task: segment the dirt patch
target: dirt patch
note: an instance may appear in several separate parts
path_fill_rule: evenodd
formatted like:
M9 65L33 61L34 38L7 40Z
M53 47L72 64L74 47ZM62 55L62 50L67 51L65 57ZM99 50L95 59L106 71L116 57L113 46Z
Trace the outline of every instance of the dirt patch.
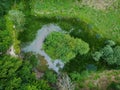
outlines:
M82 5L86 5L90 7L92 7L96 9L105 10L111 6L115 1L118 1L116 0L82 0L81 4L82 2Z

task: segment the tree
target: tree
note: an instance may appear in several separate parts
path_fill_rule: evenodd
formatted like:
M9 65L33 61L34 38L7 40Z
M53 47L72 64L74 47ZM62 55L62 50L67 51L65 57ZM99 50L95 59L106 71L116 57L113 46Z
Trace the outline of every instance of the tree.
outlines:
M50 90L50 87L46 81L42 79L41 80L37 80L35 76L35 74L32 70L32 68L29 62L25 60L26 61L22 61L21 59L14 58L10 56L2 56L4 57L0 57L0 90Z
M12 43L15 50L16 55L17 54L20 54L20 41L18 40L19 32L22 32L24 29L25 19L24 15L21 11L17 10L10 10L6 16L5 18L6 20L6 29L8 30L12 37L13 43Z
M63 33L59 32L51 32L47 37L44 43L43 49L45 50L48 55L51 55L49 56L53 59L60 59L64 61L62 62L67 62L71 59L75 57L77 54L82 54L80 55L86 54L89 50L89 45L87 43L80 39L72 37L68 34Z
M120 46L116 46L113 50L114 50L114 55L113 53L114 59L115 60L117 65L120 65Z
M0 59L0 84L1 82L0 86L1 90L9 90L7 89L11 90L21 87L19 85L21 82L21 78L17 77L17 71L21 65L22 63L22 61L18 59L10 57L11 56L5 56L1 58Z
M10 10L8 13L8 18L13 24L13 26L17 32L19 32L23 31L23 29L25 22L25 17L24 19L25 16L21 11L17 10Z
M107 63L111 65L114 64L120 65L120 46L115 46L115 43L114 42L110 40L111 41L107 41L109 42L105 44L108 44L104 46L101 50L97 51L92 55L94 60L97 61L99 61L101 59L105 60Z
M120 83L118 82L111 82L111 83L107 88L107 90L120 90Z
M92 56L95 61L99 61L102 55L102 53L97 51L92 55Z
M12 43L12 38L10 34L7 30L0 30L0 52L5 53Z

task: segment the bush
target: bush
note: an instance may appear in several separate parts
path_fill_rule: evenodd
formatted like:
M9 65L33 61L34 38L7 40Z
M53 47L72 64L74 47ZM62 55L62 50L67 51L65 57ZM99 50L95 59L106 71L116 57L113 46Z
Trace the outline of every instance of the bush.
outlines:
M57 75L52 71L46 71L45 76L44 74L44 79L48 81L49 83L54 84L56 83L57 79Z
M89 45L85 42L80 39L71 37L69 34L67 34L59 32L52 32L52 33L48 35L44 43L44 47L43 47L47 54L50 55L51 58L54 59L60 59L64 61L62 62L66 62L65 63L69 61L71 59L75 57L78 53L82 55L87 53L89 50Z
M114 59L116 62L116 64L120 65L120 46L116 46L113 50L114 50L114 55L113 53Z
M96 51L92 56L95 61L99 61L102 55L102 54L103 53L99 52Z
M24 14L20 11L18 10L11 10L8 12L8 16L10 20L11 22L12 20L12 22L14 26L13 26L17 31L18 32L23 31L23 29L25 22Z
M6 18L6 27L10 34L11 34L13 41L13 43L12 43L14 47L15 51L15 53L19 54L20 52L20 41L18 40L19 32L22 32L24 29L25 20L24 15L21 11L17 10L11 10L8 12L8 16L7 14L5 18Z
M108 86L107 90L120 90L120 83L113 82Z
M29 61L33 68L37 67L38 63L39 64L37 56L30 52L28 53L24 53L24 59Z
M0 89L3 90L50 90L49 84L44 80L37 80L35 76L35 74L32 70L32 67L28 61L23 61L19 59L8 56L2 56L4 57L0 57L0 72L1 70L0 75Z
M14 4L15 0L8 0L10 1L6 0L0 0L0 16L2 16L6 14L9 10L10 8L11 10L11 6ZM18 1L19 1L20 0L18 0Z
M108 41L110 42L106 44L108 45L106 45L100 50L96 52L92 55L94 60L97 61L99 61L101 59L105 60L109 65L115 64L120 65L120 46L115 46L115 43L112 41Z
M9 49L9 48L12 43L12 38L10 34L7 30L2 30L4 31L0 30L0 52L6 53L4 52L8 51L6 50Z
M20 87L21 79L22 78L17 77L17 71L21 65L22 63L22 61L18 59L10 57L11 56L3 56L5 57L1 57L0 60L0 72L1 70L0 75L0 84L1 82L0 86L1 90L9 90L7 89L12 90L16 88L19 88Z

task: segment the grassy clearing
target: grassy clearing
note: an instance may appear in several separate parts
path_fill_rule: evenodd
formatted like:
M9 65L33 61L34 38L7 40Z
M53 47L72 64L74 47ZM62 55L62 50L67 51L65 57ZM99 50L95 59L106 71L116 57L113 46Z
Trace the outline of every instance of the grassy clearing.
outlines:
M36 0L36 2L32 2L32 0L30 5L31 9L32 7L31 12L32 15L27 17L26 31L22 33L29 34L29 31L31 35L29 35L27 36L25 40L21 39L25 42L26 41L32 41L35 36L36 31L42 26L45 24L51 23L55 23L59 25L65 30L72 30L70 29L74 28L74 36L78 36L80 37L78 32L76 31L79 29L86 29L86 32L90 34L91 34L92 37L94 37L94 40L92 40L93 42L96 38L95 37L97 33L101 38L111 39L120 43L119 39L120 39L119 35L120 33L120 15L118 11L119 9L118 7L117 11L116 11L112 9L104 11L94 9L90 7L86 6L82 6L81 3L79 4L74 1L70 0L68 1L50 0L52 1L46 0L40 0L42 1ZM89 39L91 40L89 36L88 35L88 39L86 36L87 41ZM90 28L91 30L91 31L87 29ZM29 8L27 8L26 13L28 9ZM75 34L76 32L77 34L77 35Z
M117 9L112 9L104 11L99 10L92 8L88 6L82 6L81 4L77 4L75 1L71 1L71 0L63 2L64 1L55 0L57 1L53 0L50 1L46 0L40 1L38 0L37 2L33 3L32 8L33 6L32 13L34 15L40 17L40 16L45 17L57 16L61 16L65 17L65 16L74 18L78 18L83 21L89 24L91 24L95 27L94 28L93 30L101 35L105 38L112 39L115 41L119 42L120 43L119 39L120 39L119 35L120 33L120 16L119 12L118 12L120 8L118 6ZM96 26L97 28L97 29L95 28ZM119 3L118 1L117 3Z

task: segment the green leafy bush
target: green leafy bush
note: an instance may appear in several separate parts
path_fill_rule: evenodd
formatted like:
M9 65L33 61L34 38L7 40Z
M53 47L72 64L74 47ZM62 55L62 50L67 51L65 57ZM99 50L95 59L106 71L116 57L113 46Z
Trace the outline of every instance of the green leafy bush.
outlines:
M116 62L116 64L120 65L120 46L117 46L113 49L114 51L113 57L114 56L113 58Z
M4 57L0 57L0 81L1 85L0 83L0 89L3 90L15 90L13 89L18 90L50 90L50 86L49 85L46 81L42 79L43 80L37 80L35 76L35 74L32 70L32 67L28 61L23 61L19 59L8 56L2 56Z
M38 60L37 56L30 52L26 53L24 53L24 59L29 61L33 68L37 67L38 63L39 63Z
M95 61L99 61L102 55L102 53L96 51L92 56Z
M44 79L48 81L49 83L54 84L56 83L57 79L57 75L52 71L46 71L44 75Z
M71 59L75 57L78 53L82 55L87 53L89 50L89 45L87 43L80 39L71 37L69 34L67 34L59 32L52 32L52 33L48 35L44 43L44 47L43 47L47 54L50 55L51 58L54 59L61 59L65 62L67 62Z
M76 82L80 82L89 76L90 73L86 70L87 71L84 71L81 73L76 72L70 73L70 76L72 80Z
M12 38L10 34L7 30L2 30L4 31L0 30L0 52L1 52L5 53L12 43Z
M42 80L43 79L39 80L39 81L33 85L36 85L38 88L38 90L51 90L51 88L48 83L48 81Z
M24 15L21 11L17 10L11 10L8 12L8 16L7 14L5 18L6 18L6 28L9 32L11 35L13 40L13 44L15 51L15 53L19 54L20 52L20 41L18 40L19 32L22 32L24 29L25 20Z
M120 83L113 82L108 86L107 90L120 90Z
M42 80L32 82L30 83L23 84L20 88L20 89L17 90L51 90L51 88L47 82L47 81L40 79Z
M105 60L107 63L111 65L114 64L120 65L120 46L115 46L115 43L113 41L109 41L111 42L107 43L107 45L105 46L100 50L96 52L92 55L94 60L97 61L99 61L101 59Z
M12 5L13 5L15 0L8 0L10 1L6 0L0 0L0 16L1 16L5 15L8 11L9 10L10 10ZM19 1L20 0L18 0L18 1Z
M25 25L25 20L24 16L25 16L21 11L17 10L11 10L8 12L8 16L11 21L12 21L14 26L12 27L16 28L14 29L18 31L17 32L23 31L24 23Z
M1 70L0 75L0 84L1 82L0 86L1 90L9 90L7 89L12 90L16 88L19 88L21 86L19 85L21 82L21 78L17 77L17 71L22 64L22 61L18 59L10 57L11 56L4 56L6 57L1 57L0 60L0 72Z

